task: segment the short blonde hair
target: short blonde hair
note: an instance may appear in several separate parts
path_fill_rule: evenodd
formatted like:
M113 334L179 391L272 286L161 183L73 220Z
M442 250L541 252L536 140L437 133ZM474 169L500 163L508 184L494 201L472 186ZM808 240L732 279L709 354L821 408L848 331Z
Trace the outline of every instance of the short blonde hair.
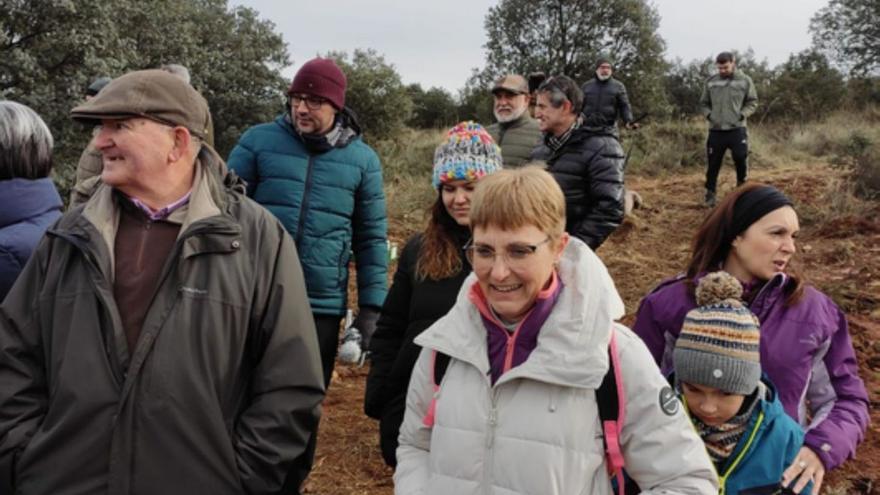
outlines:
M503 230L512 230L531 225L536 227L554 239L560 238L565 228L565 200L561 189L555 179L540 166L532 165L516 169L505 169L485 177L478 181L471 201L470 214L470 229L478 227L485 228L493 226Z

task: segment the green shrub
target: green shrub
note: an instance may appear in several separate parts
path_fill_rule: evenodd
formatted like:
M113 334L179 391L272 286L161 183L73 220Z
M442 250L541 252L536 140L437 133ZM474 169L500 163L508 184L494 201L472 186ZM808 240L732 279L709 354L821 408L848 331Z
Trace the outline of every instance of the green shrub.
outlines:
M655 175L665 171L673 171L681 167L697 167L705 165L705 144L707 129L700 119L673 120L650 123L637 132L624 133L623 145L629 154L627 170L647 175Z

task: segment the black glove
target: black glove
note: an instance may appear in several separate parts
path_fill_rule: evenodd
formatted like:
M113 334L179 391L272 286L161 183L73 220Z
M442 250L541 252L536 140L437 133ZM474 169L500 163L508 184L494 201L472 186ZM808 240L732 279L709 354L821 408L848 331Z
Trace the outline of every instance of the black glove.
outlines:
M363 306L359 308L359 312L352 325L360 331L362 337L361 342L361 349L365 352L369 349L370 341L376 329L376 326L381 313L379 309L369 306Z

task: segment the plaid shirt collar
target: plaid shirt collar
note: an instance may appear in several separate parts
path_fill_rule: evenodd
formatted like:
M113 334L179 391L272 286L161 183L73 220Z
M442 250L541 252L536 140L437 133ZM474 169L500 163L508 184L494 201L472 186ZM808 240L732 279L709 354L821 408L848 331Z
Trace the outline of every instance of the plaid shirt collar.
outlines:
M546 142L547 146L553 151L557 151L567 142L574 130L580 127L583 122L583 116L579 115L569 129L559 136L548 135Z

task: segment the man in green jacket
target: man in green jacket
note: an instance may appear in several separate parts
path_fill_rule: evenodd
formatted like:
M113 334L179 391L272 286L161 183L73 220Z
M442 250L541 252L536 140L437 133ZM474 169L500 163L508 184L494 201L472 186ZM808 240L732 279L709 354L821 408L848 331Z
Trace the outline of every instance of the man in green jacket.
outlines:
M300 265L292 240L274 217L243 194L243 188L213 149L204 143L209 123L207 103L191 86L165 71L135 71L113 80L95 98L73 109L73 119L100 127L92 142L103 157L102 182L86 204L70 210L50 228L0 309L0 493L63 495L85 493L140 494L244 493L273 494L281 492L295 459L302 455L317 424L324 392L317 343Z
M528 110L530 98L528 84L524 77L513 74L509 74L498 79L493 86L492 91L494 102L494 115L497 122L487 127L487 131L501 148L504 167L519 167L528 162L532 150L540 143L541 133L537 121L532 118Z
M747 118L757 110L758 98L754 85L750 77L741 71L736 70L734 54L722 51L716 58L717 73L708 79L700 100L702 112L710 122L710 128L707 143L708 166L705 185L706 189L705 201L708 206L715 206L717 179L725 151L729 148L736 167L738 186L747 180L748 170L748 147Z

